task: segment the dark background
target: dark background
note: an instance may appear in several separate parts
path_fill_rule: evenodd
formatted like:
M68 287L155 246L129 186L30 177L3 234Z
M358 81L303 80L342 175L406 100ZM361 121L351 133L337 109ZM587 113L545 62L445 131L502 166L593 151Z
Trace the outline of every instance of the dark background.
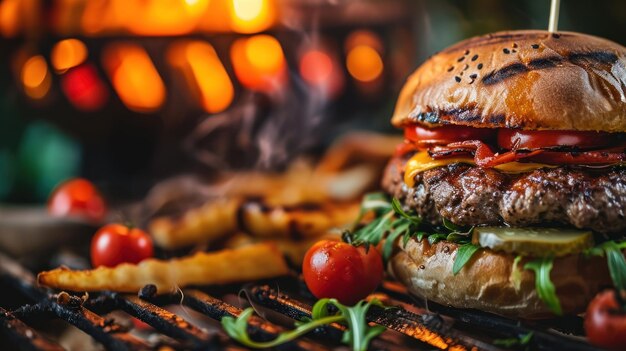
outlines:
M509 1L505 0L398 1L406 10L405 15L388 21L341 21L318 27L319 35L340 43L354 29L367 29L379 35L385 46L385 70L383 84L373 93L365 94L349 80L339 97L321 102L312 100L309 89L301 83L295 71L295 48L302 38L312 35L313 30L295 31L278 26L267 31L281 40L290 69L291 83L287 96L281 99L239 88L234 104L225 111L227 123L216 133L204 137L191 149L183 147L183 141L202 121L216 117L188 108L181 99L167 97L170 103L160 111L146 115L128 111L115 95L101 111L86 114L76 111L63 98L55 82L51 91L52 101L44 105L35 103L24 96L16 77L13 59L20 48L32 48L46 56L53 44L63 37L45 29L35 36L21 35L0 39L0 203L42 203L55 185L64 179L75 176L84 176L94 181L111 197L127 200L141 198L157 180L181 173L193 173L208 178L225 169L260 168L278 171L294 157L303 152L319 153L339 134L352 129L366 129L393 132L388 123L402 80L428 56L464 38L501 30L547 28L550 2L546 0ZM559 30L583 32L608 38L622 44L626 44L626 1L616 0L576 1L562 0ZM249 137L255 140L267 138L276 145L263 164L259 163L260 154L256 144L242 145L236 141L242 127L241 106L254 106L253 122ZM160 69L159 55L167 44L176 38L122 36L121 40L136 42L145 47ZM205 39L219 48L236 39L236 35L190 33L192 37ZM117 37L82 38L90 50L90 56L97 55L109 41L121 39ZM199 149L215 151L222 162L218 165L199 162L193 153ZM391 57L398 52L408 58L405 66L395 64ZM42 16L46 17L51 1L43 1ZM385 7L392 2L360 0ZM399 33L408 33L409 43L399 39ZM325 1L320 1L320 7L331 6ZM170 79L165 75L166 86Z

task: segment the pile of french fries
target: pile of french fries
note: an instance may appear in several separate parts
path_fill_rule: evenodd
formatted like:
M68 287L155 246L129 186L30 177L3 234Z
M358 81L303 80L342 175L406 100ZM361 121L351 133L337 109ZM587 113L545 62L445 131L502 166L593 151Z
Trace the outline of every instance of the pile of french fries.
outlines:
M156 244L166 250L197 246L209 247L214 251L197 253L191 256L167 260L150 259L137 264L123 264L113 268L100 268L84 271L75 271L61 268L39 274L38 280L41 285L71 291L106 291L135 292L147 284L156 284L158 293L165 293L189 285L210 285L250 281L287 275L289 270L285 257L294 265L300 265L307 250L312 244L321 239L339 239L342 230L352 226L357 217L362 194L377 187L384 166L401 138L361 132L349 134L338 140L315 165L302 160L295 162L285 173L275 174L252 172L225 175L210 187L214 194L219 194L199 207L190 209L178 217L161 216L151 220L148 228Z

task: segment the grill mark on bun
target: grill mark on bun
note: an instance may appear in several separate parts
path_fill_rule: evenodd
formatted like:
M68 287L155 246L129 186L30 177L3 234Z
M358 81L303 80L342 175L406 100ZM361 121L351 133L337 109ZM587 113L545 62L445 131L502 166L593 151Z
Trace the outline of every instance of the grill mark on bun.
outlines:
M531 60L528 64L528 68L532 70L544 69L548 68L552 68L557 66L563 62L563 58L559 56L551 56L549 57Z
M615 53L603 51L595 51L593 52L576 52L570 53L568 57L569 61L575 64L587 64L593 62L604 64L611 64L615 63L618 59L617 55Z
M495 70L489 73L482 78L482 82L486 85L491 85L496 84L502 81L518 74L527 72L530 70L524 64L520 63L514 63L498 70Z
M486 85L492 85L522 73L525 73L530 71L557 67L566 61L576 65L588 65L594 62L602 64L614 64L618 59L617 55L613 53L604 51L597 51L593 52L574 52L569 54L566 59L560 56L551 56L543 58L533 59L526 66L522 63L514 63L489 73L482 78L482 82Z

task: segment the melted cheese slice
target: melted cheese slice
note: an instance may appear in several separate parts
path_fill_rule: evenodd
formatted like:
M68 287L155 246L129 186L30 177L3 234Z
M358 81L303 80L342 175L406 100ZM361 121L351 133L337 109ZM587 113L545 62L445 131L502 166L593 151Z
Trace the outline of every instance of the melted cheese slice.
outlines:
M427 151L420 151L414 155L411 159L409 159L405 167L404 180L409 187L414 187L414 179L417 174L430 169L455 163L463 163L473 165L475 165L473 158L465 157L449 158L437 160L433 159L428 153ZM495 166L494 168L505 173L522 173L531 171L542 168L553 168L557 166L538 163L509 162L507 163Z

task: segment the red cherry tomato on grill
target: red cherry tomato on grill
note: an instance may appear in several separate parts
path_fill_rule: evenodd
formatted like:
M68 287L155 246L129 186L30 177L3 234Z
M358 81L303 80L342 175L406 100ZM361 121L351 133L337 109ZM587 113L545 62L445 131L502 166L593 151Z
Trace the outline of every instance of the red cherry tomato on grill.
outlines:
M495 139L497 130L486 128L476 128L464 126L451 125L433 128L427 128L417 125L406 126L404 130L405 139L415 143L419 147L427 147L437 145L446 145L450 143L468 140L480 140L484 142L488 142Z
M619 306L614 290L608 290L598 294L590 303L587 309L584 324L585 330L590 343L602 347L614 350L626 350L626 312L623 308Z
M379 285L383 276L383 268L382 257L372 245L367 252L364 246L356 247L345 242L324 240L315 244L307 251L303 263L303 274L306 285L316 298L335 298L343 304L352 305L366 297Z
M542 148L571 147L575 147L579 149L594 149L606 147L613 145L617 142L619 135L610 133L587 131L556 131L548 130L534 131L510 129L503 128L498 131L498 144L502 149L510 150L514 148L532 150Z
M54 216L61 217L76 215L95 222L103 220L107 211L105 202L101 194L91 182L85 179L79 178L75 178L62 183L56 187L49 199L47 208L49 213Z
M113 267L121 263L137 263L145 259L153 256L153 244L150 236L142 230L137 228L133 228L120 224L108 224L97 231L91 242L91 260L94 267L104 266L109 267Z

